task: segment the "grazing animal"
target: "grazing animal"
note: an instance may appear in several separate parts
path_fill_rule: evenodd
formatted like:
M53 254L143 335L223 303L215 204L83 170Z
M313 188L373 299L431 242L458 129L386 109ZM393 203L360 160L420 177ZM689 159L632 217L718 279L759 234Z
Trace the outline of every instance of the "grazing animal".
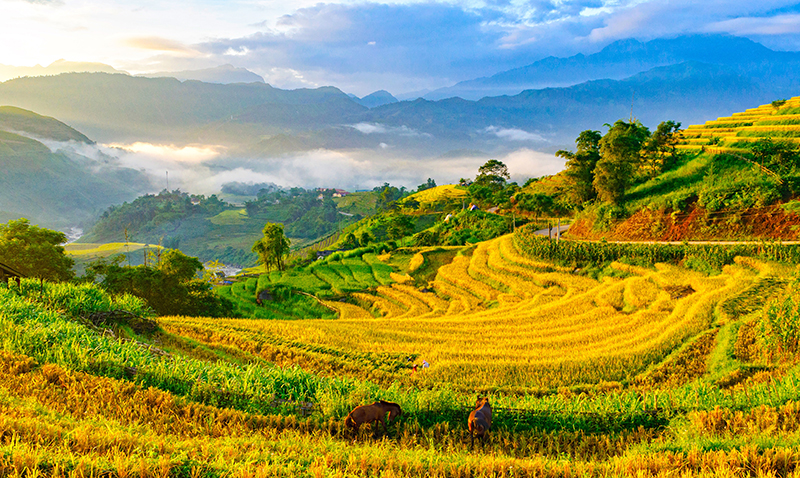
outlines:
M361 424L374 423L379 422L383 424L384 428L384 433L387 433L387 422L402 414L402 409L398 404L381 400L369 405L365 405L359 406L350 412L345 420L345 426L352 429L356 435ZM378 429L377 424L373 426L373 435L377 434ZM385 418L388 411L388 419Z
M482 449L485 445L485 439L487 432L491 429L492 413L491 406L487 397L478 398L475 405L475 409L470 413L468 421L468 426L471 438L471 449L474 448L474 439L476 435L481 439Z

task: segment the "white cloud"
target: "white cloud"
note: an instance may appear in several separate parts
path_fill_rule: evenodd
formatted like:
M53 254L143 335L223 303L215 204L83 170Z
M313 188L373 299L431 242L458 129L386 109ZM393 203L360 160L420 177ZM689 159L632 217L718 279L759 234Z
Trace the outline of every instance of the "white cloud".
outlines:
M528 132L520 129L510 128L501 128L494 126L490 126L482 130L487 133L493 134L499 138L514 141L527 142L525 141L536 142L550 142L545 138L537 133Z
M224 55L231 56L243 56L247 55L250 51L246 46L244 46L237 49L235 49L232 47L225 51Z
M733 33L739 35L773 35L800 34L800 14L788 14L772 17L743 17L712 23L706 26L705 30L709 32L718 32Z
M363 123L359 123L354 125L349 125L353 128L364 134L384 134L387 132L387 128L384 126L379 124Z
M390 134L408 137L418 137L420 136L429 137L433 136L427 133L422 133L405 125L402 125L398 127L388 126L376 123L360 123L352 125L345 125L357 130L363 134Z
M109 144L105 146L121 152L124 158L127 153L135 153L137 158L148 158L156 162L186 164L196 164L205 162L217 158L220 154L221 147L204 145L196 146L187 146L179 147L172 145L159 145L141 142L137 142L132 144Z

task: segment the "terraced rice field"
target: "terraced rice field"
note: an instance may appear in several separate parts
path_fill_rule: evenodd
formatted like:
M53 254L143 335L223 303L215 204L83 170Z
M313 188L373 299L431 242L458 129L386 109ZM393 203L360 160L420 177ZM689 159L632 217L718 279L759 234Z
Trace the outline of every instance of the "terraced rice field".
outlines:
M371 261L374 272L379 257L346 258L309 268L320 281L326 281L347 299L325 302L339 313L339 320L302 320L289 322L190 318L164 318L165 326L176 333L201 338L206 331L212 331L217 338L240 347L263 348L266 340L280 339L280 354L291 353L301 364L311 346L316 360L321 346L328 357L318 364L368 354L383 358L371 364L386 381L445 383L463 389L528 390L572 385L629 380L659 362L684 341L712 327L718 318L717 305L776 271L749 258L725 267L722 274L713 277L662 263L651 269L617 263L611 264L625 276L595 280L570 269L528 258L516 248L512 234L462 249L449 263L441 267L432 282L420 285L381 282L364 266ZM397 357L429 362L431 368L413 376ZM674 290L692 291L675 297Z
M404 201L414 200L419 201L419 210L435 210L439 208L443 205L456 203L470 196L467 190L459 188L455 185L442 185L415 193Z
M786 101L782 106L778 107L768 104L706 122L702 125L693 125L683 130L681 143L676 147L681 150L696 151L706 151L714 153L734 152L746 152L741 143L753 142L766 137L778 138L800 144L800 115L797 110L800 106L800 97L795 97Z

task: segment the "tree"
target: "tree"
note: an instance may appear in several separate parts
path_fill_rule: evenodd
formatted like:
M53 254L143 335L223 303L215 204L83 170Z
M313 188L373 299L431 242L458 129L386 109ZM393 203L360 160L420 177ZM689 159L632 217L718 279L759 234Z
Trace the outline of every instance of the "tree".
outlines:
M591 200L597 196L597 192L594 186L594 171L600 158L600 141L602 137L599 131L586 130L581 132L576 140L577 151L573 153L566 150L558 150L555 155L567 159L565 172L569 185L567 189L569 197L572 203L579 205Z
M478 169L478 175L475 182L489 187L494 190L503 187L505 183L510 177L507 166L499 160L491 159Z
M428 178L426 183L424 183L418 186L417 191L418 192L436 187L436 183L432 178Z
M348 248L350 249L358 247L358 240L355 234L351 232L346 235L342 244L343 248Z
M632 181L634 172L641 162L641 153L643 145L650 135L649 130L637 121L627 123L619 119L600 140L600 159L595 167L593 184L600 198L604 201L616 204L621 200Z
M259 263L264 264L265 271L269 271L272 268L283 271L285 267L284 257L288 254L290 247L289 240L284 236L283 224L271 223L267 223L262 230L263 234L262 238L254 243L251 250L259 256Z
M414 223L410 217L403 215L395 215L392 216L386 229L388 238L392 240L402 239L404 237L413 233L414 229Z
M367 246L370 242L374 241L374 237L367 231L365 231L360 234L358 241L360 246L363 246L361 247Z
M198 258L189 256L176 249L169 249L160 254L160 262L157 267L166 275L180 282L185 282L196 278L198 272L203 270L203 265Z
M40 280L62 281L71 280L74 276L72 269L74 263L73 259L66 255L64 249L61 245L68 240L64 233L30 225L28 219L22 218L0 225L0 261L17 270L28 277L34 277Z
M384 183L384 184L373 189L374 192L379 192L380 194L375 207L380 210L392 210L397 209L396 201L402 198L406 195L406 191L405 187L398 188L390 185L389 183Z
M144 299L159 315L184 315L217 317L232 316L235 307L231 301L214 293L207 277L203 279L197 278L197 273L204 268L197 258L187 256L180 251L169 249L162 252L160 262L151 267L146 265L132 266L121 266L125 256L120 255L107 259L99 259L87 265L85 278L93 282L99 279L102 287L114 294L128 293Z
M646 143L645 148L645 161L650 172L652 178L663 172L671 167L677 157L677 151L676 146L679 140L677 133L682 123L671 121L666 121L660 123L655 131Z
M800 167L800 151L796 145L784 140L776 141L768 137L766 138L761 138L749 145L749 148L756 163L781 175L785 175Z
M556 209L554 198L549 195L541 193L518 193L515 197L518 209L531 212L538 216L545 216L552 215Z

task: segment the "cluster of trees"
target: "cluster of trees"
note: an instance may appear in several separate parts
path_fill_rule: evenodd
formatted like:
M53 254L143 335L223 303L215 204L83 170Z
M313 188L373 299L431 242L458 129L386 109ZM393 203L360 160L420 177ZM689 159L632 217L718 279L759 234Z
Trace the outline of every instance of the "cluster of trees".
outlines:
M796 143L783 140L775 140L771 138L763 138L749 144L749 147L753 161L772 172L780 176L787 176L795 174L800 168L800 150Z
M512 222L510 218L481 211L471 211L465 210L453 215L445 222L441 222L432 227L415 234L413 240L415 246L420 247L439 245L462 245L484 241L511 232L513 228ZM519 225L525 222L520 220Z
M122 254L112 258L98 260L88 265L85 276L76 278L73 270L74 260L66 255L63 245L67 239L63 233L31 225L25 218L0 224L0 261L28 277L57 282L74 280L97 282L111 293L129 293L142 298L160 315L230 316L233 312L233 303L213 293L209 281L199 278L199 272L203 270L203 264L196 258L190 257L177 250L159 249L153 252L147 264L136 266L123 266L125 258Z
M576 140L576 152L560 150L555 154L567 160L565 174L569 179L570 185L568 191L570 202L574 205L580 205L597 198L603 201L616 204L623 198L627 190L638 177L654 177L669 169L677 162L678 156L676 146L678 139L677 132L682 124L672 121L667 121L660 123L654 133L637 121L626 122L619 119L614 125L607 125L609 129L605 135L593 130L582 131Z
M125 256L120 255L107 259L100 259L87 266L85 280L96 282L111 293L128 293L144 299L160 315L179 315L224 317L234 316L234 306L229 300L214 293L208 280L200 279L199 274L203 269L203 265L197 258L188 256L178 250L167 249L155 251L148 264L133 266L122 265Z
M324 191L308 190L301 188L289 189L262 189L255 200L246 202L245 207L249 217L255 217L271 222L281 223L285 225L287 234L292 237L303 238L315 238L323 236L337 229L341 222L351 222L356 218L341 215L332 199L333 191L329 190Z
M104 211L98 221L87 235L87 239L95 242L118 241L125 239L121 236L125 230L131 239L146 242L157 242L164 234L164 226L171 223L193 217L203 218L213 216L233 206L221 200L215 195L208 197L201 195L193 195L177 190L171 192L164 190L156 195L150 194L142 196L129 203L111 207Z
M519 192L521 188L514 182L509 183L510 175L507 166L502 162L496 159L490 159L478 169L478 174L475 179L469 187L471 198L476 202L498 206L505 206L509 204L512 197Z
M12 220L5 224L0 224L0 261L28 277L51 281L68 281L74 277L73 267L74 263L73 259L66 255L62 244L66 243L67 238L64 233L43 228L30 224L27 219L23 218L18 220Z

